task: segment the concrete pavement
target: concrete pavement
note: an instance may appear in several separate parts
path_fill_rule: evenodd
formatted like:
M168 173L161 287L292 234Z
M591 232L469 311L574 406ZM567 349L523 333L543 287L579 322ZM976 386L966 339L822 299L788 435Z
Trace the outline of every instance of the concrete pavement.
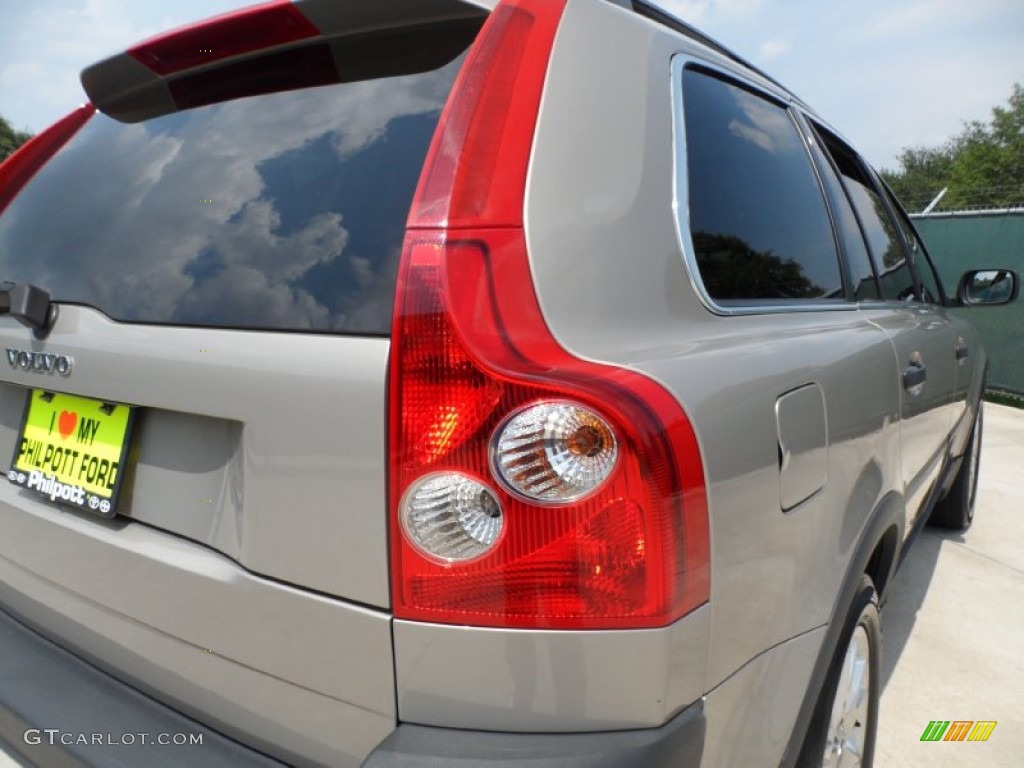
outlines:
M895 581L883 613L884 659L881 713L876 768L1016 768L1024 764L1024 556L1024 411L987 404L979 494L975 522L965 535L926 528L916 542ZM998 722L987 742L923 742L919 740L930 720L985 720ZM18 768L19 764L0 745L0 768Z
M884 664L879 735L875 764L877 768L1017 768L1024 765L1024 499L1024 411L986 403L980 484L974 524L964 535L926 527L916 542L897 576L882 615ZM920 742L921 737L930 720L998 721L987 742Z

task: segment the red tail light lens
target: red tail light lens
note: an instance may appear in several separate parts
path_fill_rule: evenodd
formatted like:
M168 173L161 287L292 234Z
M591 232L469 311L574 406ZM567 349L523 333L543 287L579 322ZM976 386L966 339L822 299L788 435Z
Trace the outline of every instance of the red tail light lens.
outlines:
M479 225L521 225L527 167L551 46L566 0L506 0L493 11L468 55L441 118L413 204L409 222L411 227L455 227Z
M678 404L661 386L637 373L578 360L559 347L545 326L532 288L522 231L514 228L452 232L409 231L400 275L391 366L391 499L394 506L411 484L432 472L460 471L490 486L504 510L504 536L486 556L466 564L441 564L424 556L393 527L395 613L404 618L495 626L528 626L574 628L657 626L672 621L707 600L707 523L701 466L696 441ZM570 399L602 415L618 432L620 456L611 474L596 493L574 504L533 504L501 489L490 472L490 437L510 413L534 402Z
M91 104L84 104L27 142L13 154L0 164L0 212L2 212L14 197L35 174L95 113L95 107Z
M708 600L708 531L703 475L696 439L679 404L662 386L639 373L577 359L560 347L546 326L532 284L522 218L526 173L549 55L565 0L512 0L501 3L488 20L469 55L439 125L413 207L398 278L389 383L390 492L394 610L397 617L437 622L509 627L598 628L662 626ZM593 489L566 500L532 500L528 493L513 493L494 476L493 439L514 415L544 403L573 404L593 416L594 440L614 441L616 456ZM456 477L493 496L501 515L501 533L477 556L463 561L429 557L403 530L400 506L409 489L447 477Z

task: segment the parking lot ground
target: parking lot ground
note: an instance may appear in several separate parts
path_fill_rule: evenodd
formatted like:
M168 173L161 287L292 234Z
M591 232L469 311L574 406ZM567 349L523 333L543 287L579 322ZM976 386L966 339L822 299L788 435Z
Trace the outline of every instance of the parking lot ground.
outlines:
M883 613L883 688L876 768L1018 768L1024 764L1024 552L1024 411L987 403L979 493L975 523L965 535L927 528L922 532L896 578ZM931 721L993 721L997 723L987 742L922 742L920 738ZM21 765L0 744L0 768L16 768Z
M21 768L22 763L15 760L12 752L4 745L0 743L0 768Z
M880 725L875 765L879 768L961 768L1018 768L1024 764L1024 491L1024 411L986 403L982 458L975 521L966 534L924 528L899 572L882 615L884 667ZM987 742L920 741L927 726L930 721L993 721L997 723Z

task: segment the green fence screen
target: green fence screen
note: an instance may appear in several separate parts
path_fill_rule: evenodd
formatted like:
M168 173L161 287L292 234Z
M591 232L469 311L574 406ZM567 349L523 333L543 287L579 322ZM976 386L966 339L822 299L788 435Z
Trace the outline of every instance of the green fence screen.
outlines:
M1024 208L1011 211L944 214L912 217L940 274L947 293L953 295L961 275L970 269L987 268L1011 268L1024 277ZM1024 297L1007 306L991 308L957 309L952 313L969 319L979 331L990 359L988 388L1024 394Z

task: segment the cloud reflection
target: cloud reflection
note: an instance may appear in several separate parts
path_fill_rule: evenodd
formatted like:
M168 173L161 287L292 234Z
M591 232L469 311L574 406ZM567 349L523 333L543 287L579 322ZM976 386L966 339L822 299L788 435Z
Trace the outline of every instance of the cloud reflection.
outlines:
M98 114L25 190L0 219L0 261L4 278L32 281L61 300L92 304L117 319L296 329L333 329L384 332L389 328L396 266L407 211L427 146L458 62L435 72L262 96L170 115L139 125L125 125Z

